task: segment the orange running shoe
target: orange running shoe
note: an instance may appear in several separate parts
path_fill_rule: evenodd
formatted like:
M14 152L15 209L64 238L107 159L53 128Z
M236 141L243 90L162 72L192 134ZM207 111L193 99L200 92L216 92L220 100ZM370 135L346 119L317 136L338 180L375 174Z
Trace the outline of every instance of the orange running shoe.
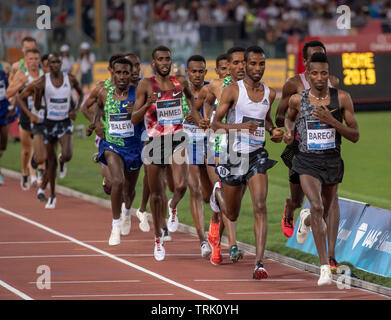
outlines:
M210 262L214 265L220 265L223 259L221 253L221 244L218 245L212 246L212 253L210 258Z
M286 219L285 215L287 206L287 203L285 202L283 217L281 224L282 230L284 235L289 238L292 237L292 236L294 232L294 224L293 217L290 219Z
M210 245L212 248L218 244L219 240L219 232L220 222L214 223L211 218L208 234L208 241Z

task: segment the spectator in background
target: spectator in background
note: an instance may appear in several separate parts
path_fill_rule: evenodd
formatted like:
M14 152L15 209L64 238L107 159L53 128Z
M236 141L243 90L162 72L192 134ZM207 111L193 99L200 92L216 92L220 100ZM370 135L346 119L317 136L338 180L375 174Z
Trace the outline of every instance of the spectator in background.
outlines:
M60 42L60 43L65 41L66 37L66 23L68 15L67 9L63 9L56 18L53 33L54 41Z
M70 49L68 45L67 44L63 44L60 49L61 55L62 65L61 70L62 72L71 73L72 71L73 66L75 62L75 59L70 55L69 51Z
M95 62L95 57L94 53L90 52L90 47L89 43L85 42L83 42L80 46L80 55L78 61L79 66L81 74L81 85L82 83L83 90L87 87L88 91L90 88L90 86L93 82L93 71L92 73L93 66Z
M27 9L24 5L24 1L20 0L18 0L16 5L13 6L12 10L11 17L8 24L10 26L21 26L26 25L27 21L26 20Z

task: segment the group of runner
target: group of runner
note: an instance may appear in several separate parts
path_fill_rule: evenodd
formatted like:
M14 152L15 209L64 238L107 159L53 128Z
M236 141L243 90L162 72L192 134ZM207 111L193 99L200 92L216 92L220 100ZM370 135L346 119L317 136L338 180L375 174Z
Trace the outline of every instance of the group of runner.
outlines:
M170 49L164 46L155 47L151 56L152 77L140 79L140 59L133 54L115 54L109 60L110 79L98 83L83 103L83 92L74 76L59 72L62 62L55 52L48 55L48 72L40 77L38 65L43 65L36 48L25 49L25 65L30 68L14 80L10 77L6 98L15 97L31 128L33 152L28 163L45 172L39 190L39 199L47 199L42 195L47 183L51 184L51 193L45 207L55 208L55 180L58 159L61 177L65 175L65 163L72 158L72 121L81 105L81 111L91 123L87 129L87 136L95 132L98 151L93 160L100 163L104 190L111 197L112 223L109 245L120 245L121 237L129 234L131 227L130 213L140 170L144 164L143 194L142 203L136 214L140 222L139 227L144 232L150 231L146 207L149 198L154 234L154 257L158 262L165 259L165 242L172 240L170 234L177 230L180 216L177 207L189 186L191 212L200 243L201 256L215 265L222 264L221 239L225 229L228 239L230 260L235 263L244 257L236 242L236 226L243 196L248 186L253 206L256 252L253 279L263 279L269 277L263 263L267 234L267 212L266 201L268 190L267 172L278 162L269 158L265 146L268 136L273 143L285 142L287 146L281 157L289 169L290 194L285 203L281 226L285 236L292 237L294 230L294 211L302 206L304 195L309 200L310 210L301 210L297 239L299 243L305 243L311 227L320 259L321 271L318 285L331 284L331 273L338 268L334 253L339 221L337 187L342 180L344 168L340 153L341 135L354 143L360 138L350 95L346 92L336 89L339 80L330 75L325 46L320 41L311 41L304 46L303 54L306 71L288 80L284 86L275 118L276 127L272 120L271 107L276 97L276 91L265 84L262 79L266 66L266 58L263 49L255 45L248 48L233 47L216 59L216 72L219 78L207 83L205 77L207 72L205 58L200 55L189 56L186 65L187 76L171 76L172 57ZM207 236L204 229L205 208L203 203L209 203L213 212ZM78 92L77 105L72 104L72 87ZM57 160L57 141L61 146L61 152ZM171 199L167 199L167 186L173 194ZM35 62L30 62L30 55L38 54ZM15 116L12 109L5 117ZM27 170L23 169L23 187Z

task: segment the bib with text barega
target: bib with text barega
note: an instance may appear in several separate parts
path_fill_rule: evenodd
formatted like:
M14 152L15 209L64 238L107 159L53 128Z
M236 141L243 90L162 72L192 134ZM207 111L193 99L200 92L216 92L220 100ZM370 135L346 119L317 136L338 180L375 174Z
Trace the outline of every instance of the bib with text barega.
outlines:
M306 120L307 134L307 146L308 150L323 150L332 149L336 147L335 140L336 134L336 130L332 127L327 124L318 121Z

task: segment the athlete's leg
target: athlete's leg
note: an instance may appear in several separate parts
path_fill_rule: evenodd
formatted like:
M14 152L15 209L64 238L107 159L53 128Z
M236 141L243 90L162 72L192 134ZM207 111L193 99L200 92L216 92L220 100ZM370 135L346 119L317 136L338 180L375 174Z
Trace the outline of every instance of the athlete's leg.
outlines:
M256 252L255 261L262 261L263 259L265 248L267 233L267 220L266 199L268 191L268 176L265 174L257 174L249 179L248 184L251 196L255 221L254 226L255 239L256 247Z
M334 258L335 258L335 248L338 234L340 215L340 211L338 201L338 196L337 191L332 188L326 187L328 188L324 188L323 197L326 202L329 201L331 202L330 207L326 215L325 219L327 226L328 252L328 256ZM335 188L338 188L338 185L335 185ZM334 199L330 199L333 195ZM330 192L332 194L326 194ZM327 206L324 204L325 208Z
M147 166L144 165L144 171L143 186L142 201L140 207L140 212L146 212L147 208L148 198L149 200L150 192L148 183L148 179Z
M172 179L173 177L174 193L170 205L172 209L176 208L178 203L182 199L185 194L187 188L188 174L188 164L184 162L185 163L176 163L175 159L180 152L183 159L185 156L185 149L176 151L173 155L173 159L172 164L168 166L171 167Z
M165 192L165 186L164 179L165 171L164 167L157 165L151 164L147 166L148 178L148 183L150 191L150 205L153 219L155 236L160 238L162 235L161 231L162 225L162 221L165 217L167 208Z
M320 264L324 265L328 264L326 242L326 224L324 220L324 207L322 199L322 186L321 181L309 175L300 175L300 180L302 188L310 204L310 209L311 213L310 218L310 222L312 230L315 243L320 260Z
M135 170L137 171L129 172L125 172L125 182L123 192L123 198L125 203L125 207L128 209L132 208L131 207L136 194L135 189L139 174L140 170Z
M50 143L46 145L48 158L47 163L48 180L50 185L50 195L51 197L55 197L55 186L56 180L57 160L56 154L57 146L57 142L53 143Z
M202 194L200 176L200 167L197 165L189 165L189 174L188 183L190 194L190 209L198 236L200 243L205 242L204 217L204 207L202 201L203 197Z
M30 159L32 152L32 146L31 131L25 130L20 127L19 130L21 144L22 148L21 153L22 175L27 177L31 172L31 175L33 170L29 165Z
M0 158L1 158L7 147L8 139L9 125L4 125L6 126L0 126Z
M45 161L46 162L48 157L47 150L46 145L45 147L43 136L40 134L35 134L33 137L33 141L32 141L34 153L33 151L33 161L39 165L45 165Z
M59 164L60 166L67 162L71 160L73 153L73 135L71 134L66 134L59 138L59 142L61 146L61 155L59 158Z

